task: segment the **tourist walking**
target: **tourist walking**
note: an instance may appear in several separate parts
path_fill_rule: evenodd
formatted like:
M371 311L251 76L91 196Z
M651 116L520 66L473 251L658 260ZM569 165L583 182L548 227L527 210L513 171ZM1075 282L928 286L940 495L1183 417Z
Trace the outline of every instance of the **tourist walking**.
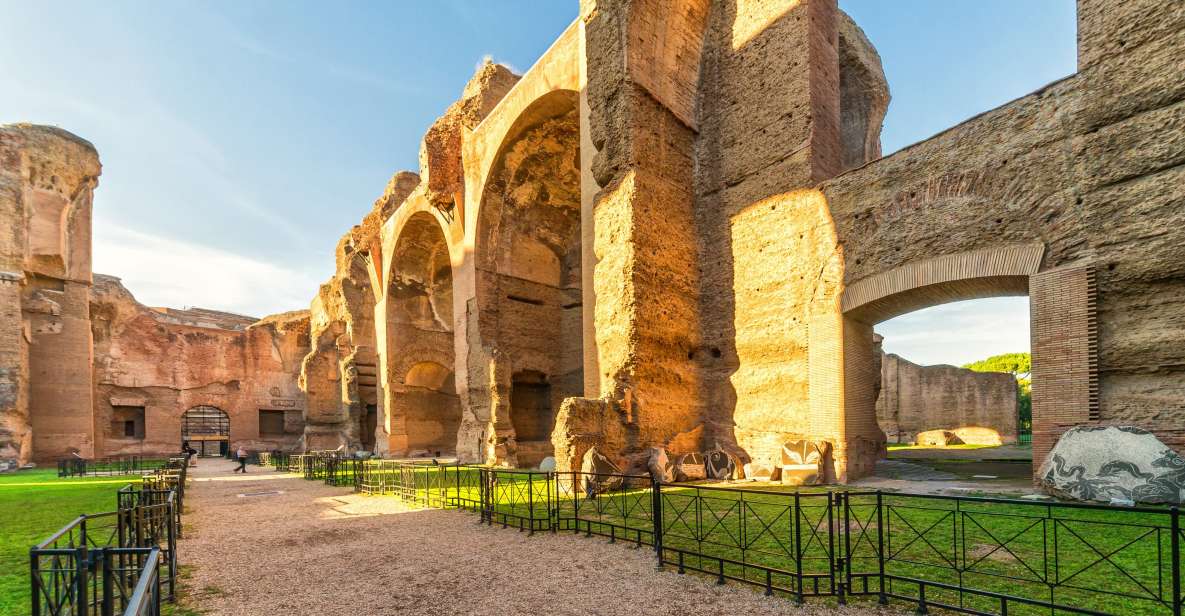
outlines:
M241 444L236 451L236 457L239 463L238 467L234 469L234 472L240 472L245 473L247 472L246 467L248 452Z

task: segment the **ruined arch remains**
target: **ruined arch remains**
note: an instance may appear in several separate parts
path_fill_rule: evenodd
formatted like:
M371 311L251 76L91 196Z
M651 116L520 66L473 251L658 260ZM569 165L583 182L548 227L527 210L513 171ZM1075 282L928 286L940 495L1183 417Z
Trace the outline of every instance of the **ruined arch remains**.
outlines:
M486 179L476 231L475 251L477 327L482 348L496 349L487 363L469 366L471 374L487 374L491 421L488 429L494 436L494 460L532 466L553 453L550 427L564 399L584 394L580 147L579 121L576 92L560 90L547 94L528 106L512 125Z

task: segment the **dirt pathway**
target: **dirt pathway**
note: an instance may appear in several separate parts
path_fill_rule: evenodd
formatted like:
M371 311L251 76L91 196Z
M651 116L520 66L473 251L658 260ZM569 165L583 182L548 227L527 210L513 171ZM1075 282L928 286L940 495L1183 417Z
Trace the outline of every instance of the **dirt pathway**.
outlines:
M565 534L528 534L477 524L475 515L455 511L409 510L392 497L369 497L254 466L247 475L231 474L232 462L202 459L194 471L187 495L186 535L179 545L180 558L192 571L184 582L188 592L186 605L207 614L230 615L291 614L295 615L460 614L523 615L609 614L876 614L869 608L832 609L816 604L800 609L787 599L769 598L740 585L717 586L705 578L655 571L652 552Z

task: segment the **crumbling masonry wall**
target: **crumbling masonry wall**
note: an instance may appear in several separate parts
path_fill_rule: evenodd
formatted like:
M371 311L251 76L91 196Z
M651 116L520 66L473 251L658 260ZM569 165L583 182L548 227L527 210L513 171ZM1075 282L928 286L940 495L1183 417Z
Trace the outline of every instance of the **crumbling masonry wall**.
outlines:
M979 372L947 365L924 366L913 363L894 354L881 356L881 388L876 403L877 421L890 443L915 443L918 433L933 430L959 431L969 444L1016 443L1018 428L1017 403L1017 382L1013 375L1005 373Z

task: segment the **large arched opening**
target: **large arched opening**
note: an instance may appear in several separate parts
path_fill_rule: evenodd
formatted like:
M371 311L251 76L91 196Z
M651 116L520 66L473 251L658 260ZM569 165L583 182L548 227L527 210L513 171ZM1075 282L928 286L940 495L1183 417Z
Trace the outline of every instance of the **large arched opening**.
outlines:
M350 312L353 317L349 332L353 347L352 361L354 370L354 381L358 404L349 420L354 424L349 431L356 431L360 449L374 452L376 445L376 437L382 402L378 384L378 363L374 314L376 299L371 283L372 256L368 253L355 253L350 261L350 276L343 281L343 294L350 307Z
M873 331L876 325L910 312L953 302L996 297L1029 296L1030 305L1030 345L1032 356L1032 458L1039 461L1067 427L1097 419L1096 347L1093 270L1086 266L1073 266L1041 271L1043 244L1025 244L953 254L904 265L849 285L842 296L843 439L846 443L846 471L849 479L869 475L876 460L884 453L885 435L877 421L877 401L882 383L880 349ZM1016 428L1002 436L1005 440L1016 441Z
M392 356L387 360L390 401L391 451L397 455L428 456L455 455L457 432L461 419L461 407L455 388L453 372L455 357L453 334L453 273L447 242L440 222L429 212L419 212L409 217L400 230L394 249L387 292L387 346Z
M559 89L540 98L524 111L509 131L486 181L476 232L476 288L482 344L497 351L497 361L504 365L493 373L492 384L503 395L493 395L492 414L500 446L504 446L508 462L525 467L534 466L553 453L550 434L563 399L584 394L583 356L581 214L577 93Z
M197 451L199 456L209 457L216 456L225 456L229 450L230 419L227 413L217 407L206 405L199 405L184 412L181 419L181 439L183 448L187 446Z

